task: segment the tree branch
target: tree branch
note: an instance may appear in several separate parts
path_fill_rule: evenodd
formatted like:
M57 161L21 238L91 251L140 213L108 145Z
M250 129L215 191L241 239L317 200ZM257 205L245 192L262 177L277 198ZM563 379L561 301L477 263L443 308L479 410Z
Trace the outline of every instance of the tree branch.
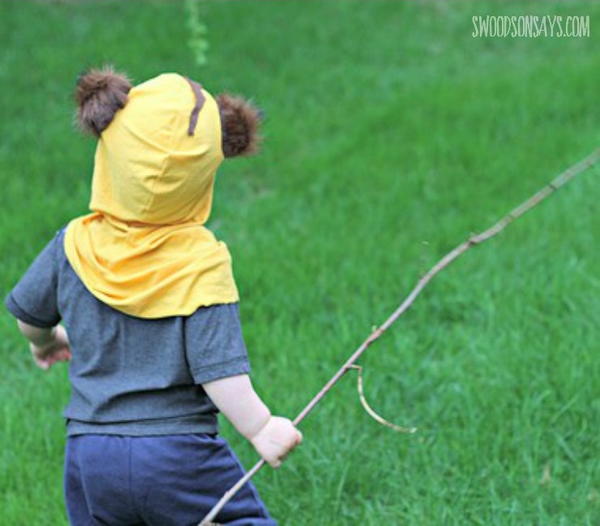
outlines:
M496 235L503 230L512 222L526 213L572 179L589 168L600 160L600 148L566 170L539 191L511 211L492 226L479 234L474 234L443 257L424 275L402 303L388 318L381 326L373 331L306 406L294 420L295 425L299 424L313 409L346 372L353 368L354 364L372 343L376 340L403 314L408 310L416 298L433 277L473 246L483 243ZM260 460L254 467L229 490L225 494L206 516L198 526L207 526L243 485L251 479L264 465L264 460Z

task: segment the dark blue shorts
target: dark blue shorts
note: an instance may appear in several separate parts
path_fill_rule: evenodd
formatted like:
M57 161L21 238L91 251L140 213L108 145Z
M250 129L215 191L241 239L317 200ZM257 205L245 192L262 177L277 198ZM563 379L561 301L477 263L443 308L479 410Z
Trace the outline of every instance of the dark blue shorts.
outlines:
M89 434L69 437L66 445L65 466L65 497L70 524L74 526L102 525L119 526L196 526L215 503L244 473L240 463L224 439L205 434L191 434L160 436L130 436ZM252 484L247 484L225 507L217 518L217 523L239 526L272 526L277 524L269 515Z

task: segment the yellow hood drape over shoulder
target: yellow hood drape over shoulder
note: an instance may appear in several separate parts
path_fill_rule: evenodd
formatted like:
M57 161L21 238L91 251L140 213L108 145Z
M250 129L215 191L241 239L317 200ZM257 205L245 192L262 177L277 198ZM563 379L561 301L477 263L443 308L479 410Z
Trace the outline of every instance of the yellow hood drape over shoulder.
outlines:
M70 264L90 292L101 301L120 311L140 318L156 318L191 314L200 306L238 301L228 248L203 225L209 217L216 171L223 158L219 109L211 95L203 89L204 102L198 114L193 136L188 134L191 113L197 99L189 81L178 74L163 74L131 89L125 107L117 112L112 122L101 134L96 151L90 208L93 212L69 222L65 237L65 251Z

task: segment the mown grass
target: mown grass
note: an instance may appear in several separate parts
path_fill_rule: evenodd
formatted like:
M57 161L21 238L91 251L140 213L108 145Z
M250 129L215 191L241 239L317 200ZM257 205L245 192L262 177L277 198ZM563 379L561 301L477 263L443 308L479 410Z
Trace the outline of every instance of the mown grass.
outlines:
M392 311L425 269L471 232L482 229L598 145L597 113L600 7L592 2L503 2L287 1L207 2L210 47L208 66L198 69L186 45L185 13L182 2L0 2L0 108L0 210L1 292L7 292L54 231L87 208L94 144L72 131L70 94L76 74L87 66L111 61L140 81L164 71L180 71L198 79L212 92L228 90L253 96L266 112L264 152L259 158L226 163L221 169L211 227L230 245L241 295L244 327L258 389L276 412L295 415L366 335ZM411 310L363 359L368 398L389 419L421 428L415 436L401 436L372 422L359 406L353 378L345 378L302 425L306 441L280 471L261 471L255 482L273 514L285 525L600 525L600 401L598 345L600 288L598 168L587 172L489 244L473 250L436 279ZM60 414L69 392L64 366L45 374L35 369L9 315L0 314L0 351L3 363L0 468L0 523L9 525L66 524L61 490L63 425ZM472 39L471 16L481 14L590 14L592 35L589 39ZM225 423L224 432L248 466L256 460L253 451Z

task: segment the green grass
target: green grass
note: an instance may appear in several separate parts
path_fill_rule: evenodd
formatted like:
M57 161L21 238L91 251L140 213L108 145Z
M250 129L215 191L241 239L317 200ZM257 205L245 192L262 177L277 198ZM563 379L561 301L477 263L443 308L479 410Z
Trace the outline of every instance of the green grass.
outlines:
M597 120L600 6L592 2L506 2L286 1L208 2L209 65L199 70L186 44L185 11L181 2L0 3L0 137L0 215L1 293L6 293L57 228L87 208L94 144L73 131L71 92L76 75L87 66L112 61L139 82L164 71L186 72L215 93L226 89L252 96L267 112L265 149L259 158L228 162L221 168L211 226L229 245L242 298L242 317L258 390L277 413L295 415L377 323L382 323L429 265L468 235L484 228L600 143ZM416 436L399 435L373 422L359 406L353 378L345 378L302 425L306 442L279 471L266 469L254 479L271 512L285 525L600 525L600 348L599 168L584 174L488 244L469 252L434 281L406 316L363 356L367 394L374 408L394 422L419 426ZM46 373L36 370L7 312L0 314L1 341L0 524L66 524L61 486L64 425L60 415L70 393L64 366ZM472 39L471 16L481 14L588 14L591 18L591 39ZM256 461L254 452L225 424L224 431L247 466Z

